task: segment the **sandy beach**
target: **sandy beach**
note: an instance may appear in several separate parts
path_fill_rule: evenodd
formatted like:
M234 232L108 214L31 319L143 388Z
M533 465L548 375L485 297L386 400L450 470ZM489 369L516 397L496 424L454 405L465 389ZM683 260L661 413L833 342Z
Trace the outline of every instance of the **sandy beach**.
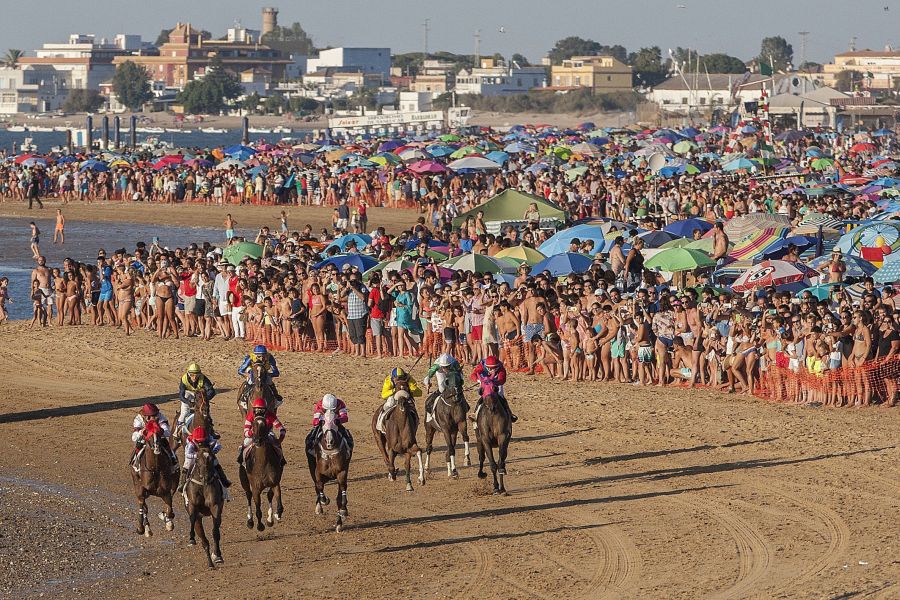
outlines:
M184 510L176 505L177 528L170 534L158 523L150 540L131 534L135 518L129 473L130 421L142 402L155 401L171 417L179 374L195 359L223 392L212 402L226 470L235 481L241 418L234 404L238 382L234 370L247 348L238 342L159 341L142 331L129 339L114 329L86 327L34 330L17 324L0 326L0 340L15 351L0 367L5 386L0 398L2 531L28 536L28 544L0 537L0 563L20 562L15 571L0 570L0 593L12 596L138 597L149 587L166 598L194 598L199 590L214 597L282 597L286 589L299 590L299 597L342 598L438 597L442 598L759 597L817 598L861 594L874 598L897 597L896 519L900 481L897 410L835 410L771 405L745 397L673 388L662 390L607 384L560 384L515 374L506 390L520 418L510 450L509 497L494 497L472 468L461 468L459 481L448 480L440 451L433 458L431 480L411 494L387 479L368 427L382 377L394 364L386 360L280 353L280 388L287 401L279 413L286 426L285 521L262 533L246 529L243 496L226 506L223 533L224 568L207 571L201 549L187 546ZM337 392L351 407L350 427L357 439L349 490L350 527L341 535L333 533L334 506L318 517L302 450L313 402L325 392ZM162 506L153 498L151 514Z

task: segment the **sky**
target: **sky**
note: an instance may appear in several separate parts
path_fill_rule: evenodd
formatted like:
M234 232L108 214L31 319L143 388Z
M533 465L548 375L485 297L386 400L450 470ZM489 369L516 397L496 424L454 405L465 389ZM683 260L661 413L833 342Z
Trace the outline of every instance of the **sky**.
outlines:
M704 53L723 52L747 60L757 55L762 37L782 34L794 48L796 65L801 57L801 31L808 31L805 59L825 63L847 48L855 35L857 49L882 49L888 44L900 47L900 0L623 0L352 0L324 1L190 0L41 0L39 14L31 3L0 0L0 55L7 48L31 50L48 41L64 42L70 33L82 33L111 38L117 33L136 33L153 42L162 28L170 28L178 21L190 21L195 28L207 29L218 37L238 19L246 28L259 29L261 7L273 5L280 8L279 23L285 26L298 20L319 46L388 46L396 53L422 50L425 42L423 22L429 20L428 49L472 54L475 50L475 33L480 30L482 55L521 53L535 63L561 38L574 34L609 45L621 44L631 51L647 46L660 45L665 59L668 48L689 47Z

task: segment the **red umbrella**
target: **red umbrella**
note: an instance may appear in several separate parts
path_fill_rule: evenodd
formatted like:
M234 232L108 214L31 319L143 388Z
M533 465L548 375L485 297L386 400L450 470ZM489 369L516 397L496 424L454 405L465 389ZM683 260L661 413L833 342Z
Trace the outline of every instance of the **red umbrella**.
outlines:
M418 174L435 173L442 173L447 170L445 166L434 161L420 160L409 165L408 169Z
M780 260L765 260L742 274L732 285L732 290L739 293L759 288L784 285L806 281L810 277L817 276L818 272L801 263L796 263Z
M873 152L877 149L874 144L866 142L855 143L850 149L850 152L857 153Z
M43 158L42 156L35 154L28 153L30 154L25 154L17 156L14 161L16 164L20 164L23 162L32 158Z

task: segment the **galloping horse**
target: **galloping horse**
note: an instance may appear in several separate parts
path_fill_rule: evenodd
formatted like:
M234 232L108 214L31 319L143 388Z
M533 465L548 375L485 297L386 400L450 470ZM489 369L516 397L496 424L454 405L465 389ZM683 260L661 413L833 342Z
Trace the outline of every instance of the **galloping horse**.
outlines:
M250 403L255 398L262 397L266 402L267 406L267 410L275 414L277 413L277 400L271 386L264 383L264 379L265 375L262 364L254 362L250 366L250 378L240 386L237 403L242 420L248 412ZM252 384L248 383L252 379Z
M396 478L397 470L394 465L396 455L401 454L405 455L406 491L413 491L410 472L412 455L417 456L419 467L419 476L418 480L421 486L425 484L425 475L422 459L422 454L416 440L416 435L419 419L413 400L408 390L402 389L395 392L397 403L393 410L384 418L384 426L386 433L382 434L377 428L377 423L381 408L377 409L372 418L372 429L376 444L382 454L388 470L388 478L393 482Z
M220 547L220 529L224 499L223 485L219 477L218 471L214 468L212 454L208 448L201 448L198 452L194 467L186 484L184 494L186 508L190 521L189 545L196 545L195 534L199 535L207 557L208 567L212 568L216 564L224 563ZM213 548L210 554L210 545L203 526L203 516L211 516L213 523Z
M347 506L347 482L350 463L352 456L352 449L347 441L338 431L335 411L330 410L325 413L323 420L322 434L312 447L313 454L307 453L308 465L316 492L316 514L324 514L324 506L330 503L324 491L325 482L336 481L338 488L337 498L338 512L335 530L339 533L343 530L344 522L348 515Z
M137 461L138 471L131 467L134 490L139 510L137 533L148 537L152 535L146 500L151 495L162 499L167 508L166 513L159 513L159 518L165 522L166 529L171 532L174 528L174 511L172 505L172 497L178 485L178 474L168 449L164 446L168 443L158 422L149 420L144 429L143 434L145 445Z
M512 422L510 413L503 406L498 397L498 391L494 383L490 381L483 381L481 385L482 404L476 419L476 436L478 448L479 462L478 478L487 478L484 468L485 455L487 455L494 479L494 493L508 495L504 483L504 477L506 473L506 462L508 447L512 434ZM499 448L499 461L495 462L493 448Z
M247 519L247 527L252 528L254 524L251 508L251 501L255 503L257 530L263 531L265 527L263 523L260 495L266 489L269 507L266 523L271 528L276 521L280 521L283 513L280 484L283 471L282 457L276 448L275 443L270 434L271 428L266 423L265 417L257 415L252 424L252 446L244 456L244 461L240 467L239 473L241 484L246 494L248 506Z
M453 381L447 381L444 391L438 395L434 402L432 421L425 419L426 445L425 470L430 473L430 457L433 447L432 443L436 431L440 430L443 434L446 446L445 458L447 469L448 477L458 478L455 460L455 453L457 436L461 431L465 449L465 465L470 466L469 438L467 427L467 418L468 406L462 393L458 393Z
M188 436L196 427L203 426L210 435L214 435L213 423L212 422L209 402L201 388L194 393L192 412L185 420L184 426L178 428L173 436L174 444L173 450L177 450L181 446L186 445Z

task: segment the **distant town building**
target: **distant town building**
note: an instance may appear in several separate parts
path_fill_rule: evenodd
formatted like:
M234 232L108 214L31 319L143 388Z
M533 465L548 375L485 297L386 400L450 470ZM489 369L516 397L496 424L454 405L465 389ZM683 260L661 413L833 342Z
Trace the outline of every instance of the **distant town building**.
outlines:
M95 35L71 34L67 43L46 43L35 51L35 56L24 56L19 61L20 67L49 67L68 74L67 84L71 87L98 90L101 83L111 78L115 71L114 58L141 50L143 45L139 35L118 34L111 43L105 39L96 40Z
M884 51L863 50L843 52L835 55L834 62L823 65L821 81L826 85L833 87L837 85L837 75L843 71L850 71L854 73L854 81L862 87L877 90L890 90L900 88L900 51L887 47Z
M454 89L456 93L462 95L466 94L488 96L499 96L525 93L532 89L543 87L546 83L546 73L544 67L513 67L497 63L493 58L482 58L479 66L470 70L462 69L457 73Z
M161 45L156 53L142 53L115 57L113 64L118 65L130 60L144 67L153 81L160 82L169 88L181 89L196 77L204 75L214 57L220 58L225 69L238 76L249 69L263 68L269 71L273 80L281 80L284 76L286 67L294 62L290 59L283 57L280 52L263 44L245 32L233 37L246 41L212 40L203 40L200 32L187 23L177 23L169 34L167 42Z
M398 110L401 112L422 112L432 110L432 103L433 95L429 92L404 91L399 93L399 106Z
M369 75L380 75L382 79L386 81L390 78L391 60L391 53L390 48L361 48L339 47L319 51L319 57L307 59L307 73L314 73L324 68L330 69L334 72L359 72Z
M422 67L419 72L411 82L409 87L411 92L429 92L435 97L445 93L454 87L455 80L453 70L454 66L453 62L434 60L425 60Z
M590 89L595 93L601 93L632 90L633 84L633 79L632 67L611 56L575 56L570 59L563 60L561 64L551 66L550 87L556 89L569 89L586 88Z
M51 65L27 65L16 68L0 68L0 114L9 115L20 113L35 113L55 111L61 108L70 90L70 72L57 70Z

